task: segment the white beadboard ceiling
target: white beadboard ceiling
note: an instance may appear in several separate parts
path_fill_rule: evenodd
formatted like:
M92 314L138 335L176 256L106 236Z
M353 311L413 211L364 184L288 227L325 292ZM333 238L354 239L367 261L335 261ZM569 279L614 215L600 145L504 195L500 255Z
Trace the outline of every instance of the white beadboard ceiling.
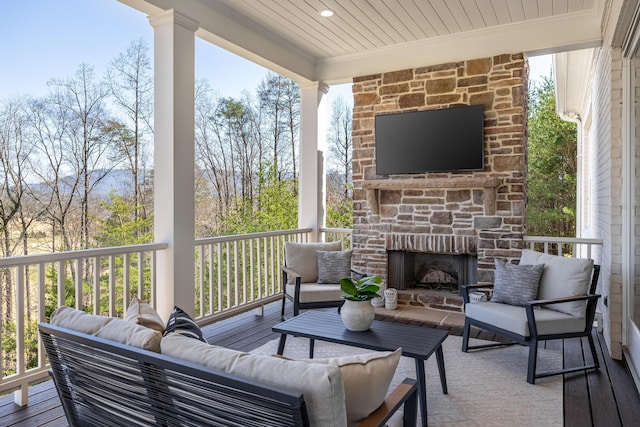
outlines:
M172 8L200 24L197 35L222 47L301 82L322 81L332 84L351 81L354 76L522 51L529 54L554 53L601 45L603 19L612 0L118 0L150 15ZM322 18L319 12L325 9L334 10L334 16Z

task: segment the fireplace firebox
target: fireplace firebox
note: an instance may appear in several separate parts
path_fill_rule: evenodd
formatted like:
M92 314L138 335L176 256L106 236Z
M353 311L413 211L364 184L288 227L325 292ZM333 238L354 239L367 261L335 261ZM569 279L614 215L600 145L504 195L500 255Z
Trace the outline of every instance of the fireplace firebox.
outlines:
M476 282L477 270L477 259L476 255L462 254L427 253L403 251L388 251L388 285L399 290L420 287L450 293L458 293L459 286Z

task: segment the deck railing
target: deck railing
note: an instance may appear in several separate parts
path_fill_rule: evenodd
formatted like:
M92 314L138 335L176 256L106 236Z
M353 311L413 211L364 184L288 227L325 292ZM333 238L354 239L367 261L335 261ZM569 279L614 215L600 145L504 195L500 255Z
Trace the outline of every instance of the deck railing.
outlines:
M11 290L11 304L7 305L3 302L3 310L10 310L9 320L1 325L0 336L6 340L0 343L0 395L14 391L16 404L27 404L27 386L47 376L44 350L37 334L37 322L47 320L52 311L64 304L93 313L121 317L133 295L156 305L156 253L167 248L167 243L152 244L24 256L0 259L0 278ZM312 238L311 229L292 230L199 239L195 241L196 315L198 322L203 324L253 309L260 309L266 304L280 298L282 280L279 268L284 259L284 246L287 241L306 242ZM525 236L525 245L536 250L555 254L593 258L593 248L603 244L600 239L575 239ZM352 230L324 228L320 231L322 241L342 240L344 249L352 248Z
M567 256L577 258L592 258L596 263L600 262L599 257L599 253L596 254L595 248L602 246L603 242L602 239L584 238L547 237L542 236L524 236L525 246L529 249L561 256Z
M282 278L280 267L284 261L284 248L286 242L309 242L312 229L291 230L196 239L196 320L202 324L228 317L256 308L262 309L264 305L280 298L282 289ZM322 228L321 233L321 241L342 241L344 249L351 248L352 229L340 229Z
M28 385L47 376L44 349L37 333L38 322L47 320L52 312L60 306L67 305L93 313L120 317L133 294L155 304L155 260L157 251L167 248L167 244L151 244L21 256L0 259L0 275L5 296L11 296L2 302L2 321L0 328L1 349L0 354L0 395L14 390L16 404L26 404Z
M287 241L307 242L312 229L299 229L297 230L270 232L196 239L196 320L202 324L228 317L253 308L260 308L278 298L281 290L280 266L284 257L284 246Z

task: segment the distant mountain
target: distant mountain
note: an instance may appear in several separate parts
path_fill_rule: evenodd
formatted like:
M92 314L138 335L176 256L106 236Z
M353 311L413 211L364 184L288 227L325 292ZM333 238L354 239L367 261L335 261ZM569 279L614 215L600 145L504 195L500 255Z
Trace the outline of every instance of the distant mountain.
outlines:
M114 191L118 194L126 194L132 192L133 180L133 176L129 170L121 169L116 169L109 171L97 170L91 175L94 180L101 179L92 190L94 197L100 198L107 197L110 191ZM59 186L67 191L70 191L75 178L72 176L68 176L61 179ZM35 191L45 192L49 191L49 186L44 183L29 184Z

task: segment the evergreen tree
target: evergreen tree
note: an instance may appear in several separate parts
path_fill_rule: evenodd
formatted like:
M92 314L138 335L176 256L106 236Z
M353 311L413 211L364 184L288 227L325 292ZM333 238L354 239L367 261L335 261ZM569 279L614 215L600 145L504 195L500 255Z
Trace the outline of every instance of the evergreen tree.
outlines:
M528 180L528 235L575 237L577 152L577 128L575 123L562 120L557 114L554 83L551 75L543 78L538 84L533 84L530 92L529 115Z

